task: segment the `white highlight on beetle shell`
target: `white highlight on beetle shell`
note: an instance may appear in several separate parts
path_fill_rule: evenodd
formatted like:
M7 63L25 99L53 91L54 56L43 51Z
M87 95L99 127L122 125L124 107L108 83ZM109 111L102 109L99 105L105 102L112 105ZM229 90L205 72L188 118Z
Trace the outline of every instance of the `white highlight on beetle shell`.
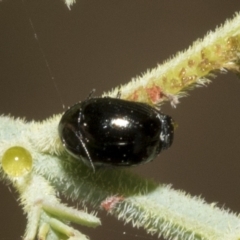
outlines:
M125 128L129 125L129 121L125 119L119 118L115 119L112 119L111 121L111 125L122 128L124 127Z
M160 136L160 140L163 141L165 140L165 136L161 131Z

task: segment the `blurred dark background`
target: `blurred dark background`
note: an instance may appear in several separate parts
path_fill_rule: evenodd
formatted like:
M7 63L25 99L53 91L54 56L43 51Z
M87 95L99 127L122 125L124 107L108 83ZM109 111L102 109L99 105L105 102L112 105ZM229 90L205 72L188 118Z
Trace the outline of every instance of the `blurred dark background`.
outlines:
M0 89L1 99L0 114L10 114L16 117L24 117L28 120L42 120L56 113L62 112L62 102L67 106L84 99L94 87L98 96L118 85L126 83L132 78L162 62L177 52L186 48L195 40L233 16L239 9L239 0L181 1L127 0L101 0L97 1L78 0L70 12L61 0L0 0ZM217 77L209 87L196 89L190 92L191 97L183 98L175 110L167 104L162 107L163 111L173 117L179 126L176 132L173 146L152 163L131 169L136 173L163 183L171 183L175 189L182 189L193 195L201 195L209 202L217 202L234 211L240 212L239 175L240 171L239 154L240 131L239 124L240 119L239 102L240 80L233 74L229 73ZM26 220L17 202L17 195L7 186L1 183L0 212L0 239L20 239L24 232ZM112 240L157 239L157 237L148 235L142 230L133 229L130 225L124 225L110 216L100 213L104 225L96 229L80 228L82 232L88 234L92 240L103 239ZM54 76L59 93L54 86L50 76ZM35 33L28 21L31 17ZM52 73L50 74L45 60L46 58ZM39 41L34 37L36 33Z

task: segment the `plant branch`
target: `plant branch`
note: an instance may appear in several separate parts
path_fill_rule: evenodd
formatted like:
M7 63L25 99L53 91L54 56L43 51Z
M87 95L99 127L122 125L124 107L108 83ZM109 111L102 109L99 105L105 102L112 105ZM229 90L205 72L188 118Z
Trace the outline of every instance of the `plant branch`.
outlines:
M161 185L141 178L128 171L120 169L100 169L95 172L74 159L66 153L59 138L57 130L61 115L56 115L43 122L32 122L28 123L22 120L4 116L0 116L0 172L3 179L12 183L20 195L20 202L28 218L28 223L24 239L34 239L37 234L42 239L59 239L59 235L64 234L66 239L85 239L87 238L75 229L68 226L68 220L89 226L95 227L100 224L100 220L92 213L83 213L79 210L68 207L58 198L57 193L59 192L72 199L90 204L97 210L104 209L118 218L131 223L137 227L142 227L152 234L162 235L169 239L221 239L238 240L240 236L240 220L238 216L228 211L220 209L213 204L207 204L198 197L192 197L180 191L173 190L167 185ZM209 83L209 79L215 72L239 71L240 41L240 15L236 14L234 18L228 21L214 32L210 32L203 40L198 40L187 50L178 54L173 58L140 76L134 79L129 83L102 95L116 97L119 90L123 99L143 102L153 105L168 101L175 106L179 98L186 95L186 90ZM15 164L15 157L24 161ZM19 155L11 155L17 150Z

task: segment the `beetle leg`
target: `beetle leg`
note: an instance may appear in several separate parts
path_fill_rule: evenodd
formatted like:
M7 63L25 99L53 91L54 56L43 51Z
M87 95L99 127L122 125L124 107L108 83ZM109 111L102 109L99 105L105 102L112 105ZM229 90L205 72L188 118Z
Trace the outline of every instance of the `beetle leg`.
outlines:
M87 100L91 99L96 90L97 89L92 89L89 94L87 98L85 99Z
M79 137L76 133L76 135L78 138L87 156L91 166L92 167L94 172L95 172L95 168L91 157L89 151L88 151L86 146L84 142L81 137Z

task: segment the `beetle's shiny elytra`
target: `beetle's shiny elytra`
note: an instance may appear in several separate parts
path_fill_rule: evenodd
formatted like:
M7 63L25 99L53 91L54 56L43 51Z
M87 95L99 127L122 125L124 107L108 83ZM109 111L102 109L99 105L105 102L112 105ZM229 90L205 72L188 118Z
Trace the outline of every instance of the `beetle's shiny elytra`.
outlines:
M91 98L76 104L67 110L63 115L60 121L58 130L61 139L67 151L76 158L81 159L88 165L93 167L102 166L132 166L148 162L154 159L161 151L171 146L173 139L173 130L174 130L172 118L163 114L155 108L143 103L127 101L116 98L104 97L106 98Z

